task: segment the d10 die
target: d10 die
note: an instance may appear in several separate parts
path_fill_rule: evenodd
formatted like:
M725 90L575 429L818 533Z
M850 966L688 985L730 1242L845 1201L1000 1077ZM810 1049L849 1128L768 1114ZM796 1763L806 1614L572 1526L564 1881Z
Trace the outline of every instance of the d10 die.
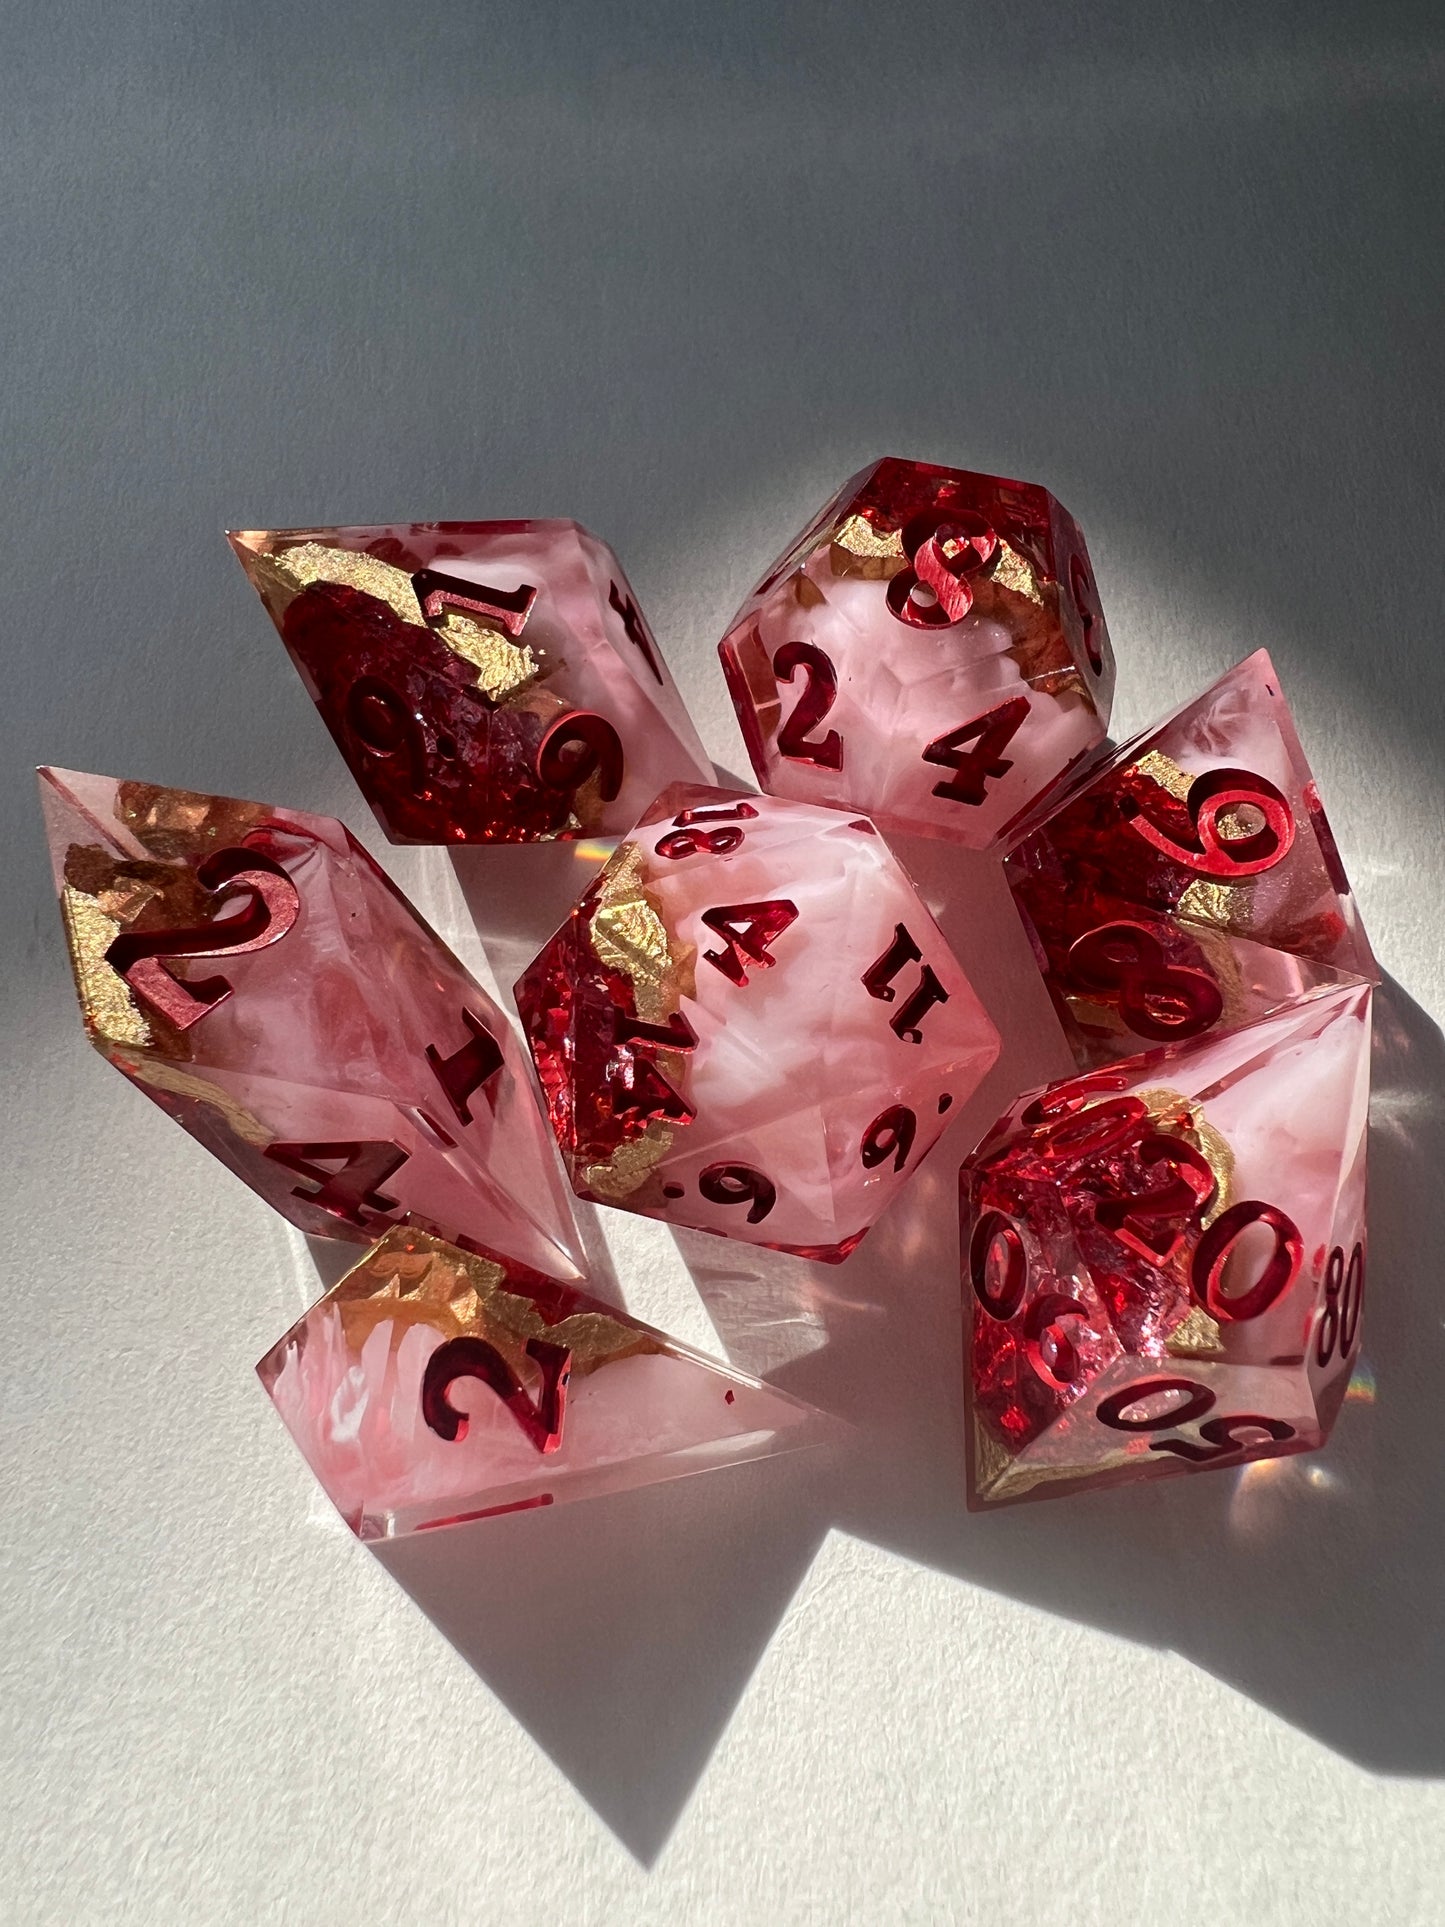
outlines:
M1269 657L1261 650L1237 666L1199 698L1121 748L1032 822L1005 858L1006 875L1078 1062L1086 1067L1163 1042L1211 1035L1350 977L1379 979L1320 800Z
M974 1427L971 1502L985 1504L1306 1450L1323 1443L1343 1399L1357 1348L1365 1261L1365 1150L1369 1084L1370 985L1351 984L1204 1043L1139 1056L1019 1099L961 1172L965 1305Z
M812 806L712 789L673 789L656 802L517 985L518 1004L567 1169L580 1196L831 1262L846 1257L943 1130L948 1110L972 1091L998 1052L997 1034L910 882L869 821Z
M41 787L54 873L86 1028L100 1053L303 1232L370 1242L389 1224L406 1218L553 1277L576 1279L579 1244L568 1197L522 1055L501 1013L339 822L325 817L74 772L42 770Z
M890 458L852 477L746 599L719 649L758 782L774 794L868 811L885 828L948 837L979 849L993 843L1016 816L1105 737L1114 675L1108 638L1082 536L1068 512L1042 487Z
M572 1288L540 1278L523 1267L474 1255L412 1229L390 1231L260 1362L257 1372L296 1443L345 1522L363 1539L382 1538L652 1483L822 1442L819 1414L785 1394L709 1359Z
M310 694L389 839L403 843L523 842L621 832L661 788L674 780L711 780L712 771L674 683L612 551L573 521L520 521L237 532L228 538L271 615Z

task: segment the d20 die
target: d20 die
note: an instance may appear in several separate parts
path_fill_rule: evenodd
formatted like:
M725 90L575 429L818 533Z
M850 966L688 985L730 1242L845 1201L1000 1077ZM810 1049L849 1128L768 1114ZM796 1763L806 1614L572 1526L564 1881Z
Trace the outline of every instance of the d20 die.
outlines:
M1213 1034L1350 978L1379 978L1319 796L1269 657L1261 650L1234 668L1203 695L1113 753L1028 825L1005 857L1006 875L1077 1060L1086 1067L1157 1044Z
M532 1092L526 1061L500 1011L338 821L295 811L48 768L40 780L54 874L86 1029L100 1053L303 1232L366 1242L403 1217L550 1276L575 1280L580 1246L552 1144Z
M1043 487L888 457L850 479L748 596L719 647L724 669L759 784L774 794L868 811L883 828L946 837L980 849L995 841L1015 817L1105 739L1114 674L1108 638L1082 534L1068 513Z
M818 807L712 789L674 788L655 803L516 986L518 1003L564 1161L580 1196L831 1262L846 1257L944 1129L948 1110L973 1090L999 1050L995 1031L939 930L871 822Z
M379 1539L664 1480L823 1442L820 1414L775 1389L714 1361L570 1287L402 1227L388 1233L260 1362L257 1373L301 1452L346 1523L363 1539Z
M621 832L660 788L675 780L712 780L712 768L612 550L572 521L517 521L234 532L228 539L271 614L309 693L390 840L405 843L525 842Z
M1357 1351L1365 1262L1365 1151L1369 1085L1370 985L1353 983L1206 1042L1145 1054L1019 1099L961 1171L965 1306L973 1419L971 1503L984 1504L1308 1450L1324 1442L1342 1401Z

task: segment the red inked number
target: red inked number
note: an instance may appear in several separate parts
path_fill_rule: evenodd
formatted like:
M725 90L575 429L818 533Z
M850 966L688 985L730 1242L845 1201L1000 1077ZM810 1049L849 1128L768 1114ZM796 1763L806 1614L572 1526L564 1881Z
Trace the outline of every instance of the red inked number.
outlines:
M645 1119L667 1117L678 1123L689 1123L696 1114L694 1107L666 1080L651 1059L638 1053L666 1050L683 1053L695 1050L698 1039L682 1012L674 1012L665 1026L649 1024L620 1011L614 1011L613 1035L619 1054L608 1074L621 1093L613 1100L618 1113Z
M926 514L912 519L901 531L904 551L912 565L891 577L886 594L887 608L896 619L914 628L930 629L951 626L967 617L974 603L970 578L992 565L1000 548L996 532L982 516L964 509L946 515Z
M623 593L615 581L609 584L609 605L620 618L628 639L640 652L657 683L663 684L664 677L650 633L633 598Z
M381 1141L342 1141L334 1142L276 1142L265 1148L264 1156L318 1185L316 1192L296 1188L291 1194L353 1225L369 1227L398 1209L398 1201L382 1194L378 1188L406 1162L409 1154L394 1143ZM317 1162L339 1162L336 1171L321 1169Z
M622 743L612 723L592 712L576 711L560 717L547 730L538 745L535 768L538 781L545 788L574 792L595 776L598 780L599 793L603 801L613 801L619 793L625 771Z
M513 590L501 590L430 567L413 574L412 584L428 623L437 623L450 611L462 612L488 627L499 628L514 640L520 635L532 610L538 592L535 586L523 583Z
M1257 1200L1243 1200L1226 1210L1206 1229L1193 1254L1190 1285L1199 1304L1219 1322L1243 1322L1264 1314L1293 1283L1303 1264L1303 1246L1300 1232L1292 1220L1275 1206ZM1273 1233L1274 1247L1254 1283L1246 1291L1226 1295L1223 1275L1236 1242L1257 1222Z
M1007 1322L1015 1316L1021 1306L1028 1283L1028 1260L1021 1234L1016 1226L999 1212L991 1210L982 1214L974 1225L969 1248L969 1272L973 1291L983 1310L996 1320Z
M1067 983L1087 993L1116 991L1121 1016L1136 1034L1161 1042L1194 1036L1213 1025L1223 1012L1223 997L1218 985L1206 971L1171 962L1153 932L1146 926L1126 920L1100 926L1077 939L1068 951L1063 973Z
M703 957L739 988L748 984L747 967L768 968L777 962L769 948L798 917L796 905L786 900L768 900L759 902L720 906L703 912L702 922L724 941L725 949L704 951Z
M1357 1241L1346 1265L1343 1247L1336 1246L1329 1253L1324 1279L1325 1299L1316 1328L1316 1362L1322 1368L1328 1366L1337 1351L1341 1360L1348 1356L1357 1336L1364 1281L1364 1246Z
M120 933L105 952L105 961L124 979L136 995L179 1030L186 1031L232 994L232 986L224 976L182 983L163 968L162 959L235 956L257 951L281 940L294 925L301 911L298 889L284 869L271 858L239 845L212 853L197 867L197 881L205 891L217 895L217 920L203 928Z
M869 1126L861 1145L860 1156L865 1168L872 1169L892 1158L895 1171L902 1170L912 1149L916 1134L916 1114L904 1105L895 1105L881 1112Z
M503 1068L502 1050L485 1024L464 1007L461 1017L471 1037L451 1055L444 1057L435 1045L427 1046L425 1056L442 1087L459 1121L465 1126L471 1122L470 1098Z
M911 963L921 963L921 951L904 925L897 924L892 944L863 974L861 981L870 996L885 1002L892 1002L897 994L892 981ZM916 1043L922 1042L921 1021L929 1009L948 1000L949 995L930 966L924 965L919 986L890 1020L890 1027L901 1040Z
M1100 1402L1096 1414L1100 1422L1115 1429L1130 1432L1171 1430L1205 1418L1217 1402L1214 1392L1196 1382L1181 1378L1160 1378L1138 1382ZM1295 1429L1282 1421L1250 1413L1210 1418L1198 1428L1205 1444L1182 1440L1150 1440L1149 1451L1166 1453L1197 1464L1210 1463L1245 1451L1255 1440L1236 1436L1241 1432L1262 1434L1279 1443L1295 1437ZM1127 1417L1129 1409L1160 1395L1186 1393L1183 1401L1158 1414Z
M1233 881L1267 871L1287 856L1295 836L1295 822L1287 799L1271 782L1246 770L1219 768L1194 778L1185 801L1195 832L1195 844L1183 846L1146 815L1137 801L1130 799L1124 806L1125 819L1133 830L1169 858L1197 874ZM1237 834L1226 836L1220 822L1227 811L1236 819Z
M934 785L932 795L972 806L982 805L987 799L987 781L1003 778L1014 765L1002 753L1028 717L1030 705L1026 696L1017 696L931 742L923 752L922 761L954 771L950 780Z
M365 675L352 684L346 694L344 716L347 730L360 749L370 757L388 763L404 758L410 792L421 801L429 798L430 763L424 730L419 717L396 690L379 678Z
M432 1353L424 1373L421 1398L424 1420L431 1430L449 1443L466 1439L470 1416L450 1403L449 1392L458 1379L470 1378L482 1382L503 1402L536 1450L545 1454L557 1450L561 1442L571 1367L571 1350L538 1337L527 1340L526 1353L539 1366L543 1383L535 1399L529 1396L511 1365L495 1347L479 1337L464 1335L447 1340Z
M767 1217L776 1203L776 1187L765 1174L745 1164L716 1163L705 1168L699 1176L698 1187L700 1194L709 1201L720 1205L749 1204L747 1219L749 1223L758 1223Z
M777 733L777 747L780 755L836 771L843 767L843 741L837 730L829 730L821 740L810 740L807 734L826 718L837 696L837 674L831 661L821 649L811 643L793 642L783 644L772 657L774 675L789 683L800 668L805 673L806 683L796 705Z

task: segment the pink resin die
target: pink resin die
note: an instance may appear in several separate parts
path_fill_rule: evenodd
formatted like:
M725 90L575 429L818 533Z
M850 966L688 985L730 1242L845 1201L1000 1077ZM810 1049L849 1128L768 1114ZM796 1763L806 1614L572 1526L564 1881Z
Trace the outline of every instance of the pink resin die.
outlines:
M973 1415L971 1503L987 1504L1309 1450L1324 1442L1344 1397L1357 1349L1365 1267L1365 1169L1372 987L1350 983L1233 1031L1126 1060L1018 1099L961 1171L965 1309Z
M310 695L387 835L398 843L524 842L621 833L659 789L676 780L712 780L713 772L665 663L611 549L573 521L420 524L234 532L228 539L270 613Z
M703 1356L578 1291L403 1227L390 1232L259 1362L258 1374L289 1432L344 1521L363 1539L379 1539L683 1476L823 1441L819 1415L785 1394Z
M1113 682L1113 658L1083 538L1075 522L1045 488L887 457L849 480L745 600L719 649L757 781L773 794L868 812L885 829L941 836L981 849L1105 737Z
M572 1209L521 1051L500 1011L338 821L293 810L47 768L40 781L55 880L87 1032L100 1053L303 1232L370 1243L387 1225L407 1218L501 1259L565 1281L580 1276Z
M909 879L869 821L811 805L714 789L674 787L654 804L516 986L517 999L563 1159L579 1196L830 1262L849 1254L944 1129L949 1109L972 1092L998 1053L997 1033Z
M1006 875L1066 1032L1081 1066L1226 1029L1348 978L1379 979L1322 805L1269 656L1261 650L1232 669L1209 690L1087 772L1033 819L1005 858Z

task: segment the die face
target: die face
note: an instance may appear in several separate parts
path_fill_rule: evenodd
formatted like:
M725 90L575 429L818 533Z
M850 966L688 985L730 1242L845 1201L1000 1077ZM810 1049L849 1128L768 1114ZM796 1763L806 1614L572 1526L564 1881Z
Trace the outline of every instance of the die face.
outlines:
M336 820L80 773L45 769L40 780L54 874L87 1031L101 1053L303 1232L368 1242L402 1216L564 1280L578 1277L580 1243L547 1128L533 1097L525 1058L499 1009Z
M1342 1402L1357 1352L1365 1259L1365 1155L1369 1081L1370 985L1353 983L1201 1045L1165 1048L1020 1098L961 1171L965 1306L973 1419L970 1503L983 1505L1312 1449L1324 1441Z
M230 539L359 786L391 841L421 843L520 842L619 833L659 789L674 780L711 780L712 771L678 691L614 554L596 537L569 520L232 532Z
M566 1167L579 1195L678 1223L829 1261L844 1258L903 1184L997 1055L998 1037L934 921L871 822L815 806L698 787L669 790L645 816L517 985L518 1004Z
M1005 872L1075 1055L1084 1067L1166 1043L1212 1035L1354 978L1379 978L1319 796L1268 655L1260 650L1197 699L1081 777L1056 805L1033 818L1005 858Z
M1091 568L1078 527L1047 491L1032 485L888 458L853 478L793 544L744 603L719 648L757 780L772 794L866 811L887 829L942 836L982 849L1105 739L1114 667Z
M302 1454L348 1525L362 1538L376 1539L655 1482L820 1442L819 1415L786 1395L700 1355L578 1291L506 1263L469 1253L411 1228L391 1230L260 1362L257 1373Z

